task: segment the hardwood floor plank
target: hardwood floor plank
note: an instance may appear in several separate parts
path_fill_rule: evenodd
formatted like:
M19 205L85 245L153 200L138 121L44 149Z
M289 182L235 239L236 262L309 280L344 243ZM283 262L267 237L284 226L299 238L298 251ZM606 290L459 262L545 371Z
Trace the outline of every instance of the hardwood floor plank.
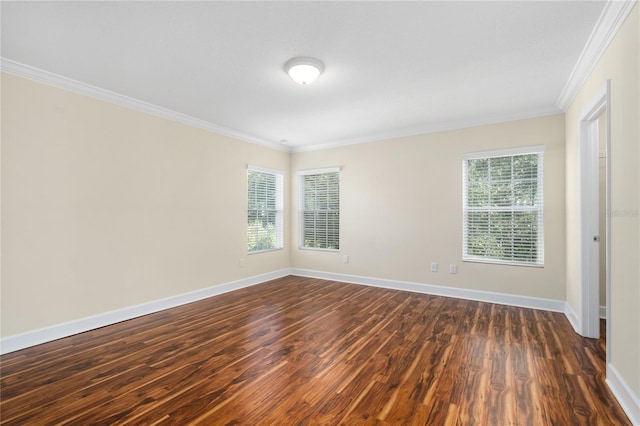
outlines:
M489 389L487 397L488 411L488 424L497 425L512 425L516 424L515 411L515 399L512 395L512 386L508 379L509 373L513 367L511 363L505 346L490 340L489 345L490 368L489 379Z
M443 346L437 343L426 341L415 359L414 364L408 370L404 381L397 387L395 400L390 399L385 408L377 417L392 424L409 424L413 422L424 423L430 412L429 405L432 400L432 396L438 383L441 371L444 367L450 353L450 345Z
M364 424L376 424L380 420L384 421L377 416L384 408L389 397L390 384L384 384L371 379L367 384L360 394L356 395L345 416L340 420L339 424L349 425Z
M464 424L477 425L488 424L488 401L490 364L490 360L487 354L487 339L474 335L466 339L467 343L466 350L463 355L469 362L469 366L465 384L464 386L465 392L459 415L459 420Z
M0 425L106 424L115 425L191 424L284 425L421 425L630 424L605 382L605 326L600 340L585 339L575 334L563 314L299 277L287 277L44 344L0 357Z
M456 405L448 403L438 399L433 399L427 407L429 411L426 419L422 425L456 425L458 422L458 408ZM418 424L416 421L414 424Z

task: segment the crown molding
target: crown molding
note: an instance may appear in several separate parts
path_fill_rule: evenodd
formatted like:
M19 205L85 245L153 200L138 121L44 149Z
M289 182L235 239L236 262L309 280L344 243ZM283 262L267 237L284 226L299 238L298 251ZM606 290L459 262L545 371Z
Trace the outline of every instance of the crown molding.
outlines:
M81 94L155 116L184 124L218 134L280 151L289 152L289 148L228 128L162 107L85 83L2 57L0 57L0 71Z
M299 147L283 145L258 138L203 120L95 86L2 57L0 57L0 71L42 83L149 114L215 133L283 152L301 152L314 151L339 147L431 133L454 130L555 114L562 112L555 107L540 109L517 114L509 114L488 116L470 120L453 121L444 123L432 124L397 131L378 133L364 137Z
M559 114L563 112L555 106L552 107L542 108L514 114L504 114L490 115L474 119L466 120L460 120L438 123L383 133L378 133L369 136L315 145L292 147L291 152L296 153L314 151L342 147L352 145L369 143L435 133L458 130L468 128L502 123L541 117Z
M604 53L636 3L636 0L608 0L594 28L557 101L556 104L562 111L566 111Z

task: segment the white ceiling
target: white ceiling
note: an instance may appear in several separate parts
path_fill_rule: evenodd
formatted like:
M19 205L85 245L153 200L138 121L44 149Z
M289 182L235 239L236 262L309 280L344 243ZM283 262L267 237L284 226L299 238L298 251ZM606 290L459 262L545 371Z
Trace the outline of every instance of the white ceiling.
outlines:
M280 147L284 138L289 149L298 150L360 142L561 112L556 103L604 7L605 1L431 2L1 2L2 57L184 114L214 125L234 135ZM326 70L311 86L298 86L284 73L283 64L294 56L312 56L324 62Z

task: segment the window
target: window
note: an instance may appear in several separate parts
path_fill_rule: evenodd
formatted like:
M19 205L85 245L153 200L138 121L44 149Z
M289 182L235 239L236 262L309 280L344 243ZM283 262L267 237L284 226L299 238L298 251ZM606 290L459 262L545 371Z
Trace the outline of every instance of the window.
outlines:
M248 203L247 226L247 236L248 252L250 253L283 248L283 172L248 166Z
M544 261L543 212L543 146L470 154L463 156L463 261L472 261L533 266L542 266Z
M340 214L340 173L338 168L304 171L298 172L300 180L300 233L299 248L339 250L340 246L339 230Z

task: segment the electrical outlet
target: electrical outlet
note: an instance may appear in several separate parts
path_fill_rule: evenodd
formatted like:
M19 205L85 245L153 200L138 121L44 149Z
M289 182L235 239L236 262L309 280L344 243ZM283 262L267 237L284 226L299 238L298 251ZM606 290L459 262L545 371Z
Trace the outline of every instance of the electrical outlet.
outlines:
M349 257L348 255L344 255L343 258L343 262L344 264L348 264L349 262Z
M238 263L240 268L243 268L245 265L245 260L244 258L240 258Z
M438 270L438 263L434 263L436 262L432 263L431 264L431 272L437 272Z
M449 273L452 274L457 274L457 265L455 264L450 264Z

